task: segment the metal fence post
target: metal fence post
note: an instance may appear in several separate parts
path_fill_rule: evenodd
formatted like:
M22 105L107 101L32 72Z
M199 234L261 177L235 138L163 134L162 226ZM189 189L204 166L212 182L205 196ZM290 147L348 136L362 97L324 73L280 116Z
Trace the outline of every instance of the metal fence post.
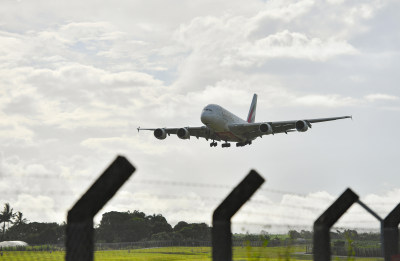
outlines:
M243 179L225 199L215 210L213 214L212 241L212 253L213 261L227 261L232 260L232 248L231 225L230 219L240 208L255 192L265 181L255 170L251 170L249 174Z
M384 253L385 261L389 261L391 260L391 256L399 253L399 233L398 226L400 222L400 204L398 204L387 216L383 221L383 231L384 249L385 249Z
M98 211L109 201L132 174L136 170L125 157L118 156L114 161L103 173L80 199L76 203L69 211L67 216L66 247L66 261L93 261L94 243L94 239L93 218Z
M337 220L350 208L353 203L357 202L359 196L353 192L349 187L314 223L313 249L314 255L314 260L319 261L327 261L331 260L330 237L329 233L330 229Z

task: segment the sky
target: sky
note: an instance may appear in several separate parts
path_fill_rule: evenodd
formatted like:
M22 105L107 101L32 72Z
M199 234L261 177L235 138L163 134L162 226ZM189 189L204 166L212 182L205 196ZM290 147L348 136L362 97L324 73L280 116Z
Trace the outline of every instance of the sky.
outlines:
M399 1L370 0L364 1L338 0L199 1L52 1L48 0L24 1L4 0L0 5L0 205L9 202L15 211L21 211L29 221L63 222L69 209L117 155L124 155L136 168L136 172L94 219L98 223L105 211L143 211L147 214L160 213L173 225L179 221L211 223L212 211L253 168L267 180L264 185L233 219L234 231L271 231L283 228L311 228L314 221L346 188L351 187L368 206L384 218L400 201L400 179L397 154L400 143L398 137L400 106L399 72L400 60ZM151 132L137 132L136 127L201 127L200 114L204 106L211 103L220 105L242 118L246 117L254 93L258 94L256 121L279 121L352 115L353 119L316 124L306 132L265 136L242 148L209 148L209 141L196 139L184 140L171 136L164 140L156 140ZM342 227L379 228L378 223L357 205L337 224Z

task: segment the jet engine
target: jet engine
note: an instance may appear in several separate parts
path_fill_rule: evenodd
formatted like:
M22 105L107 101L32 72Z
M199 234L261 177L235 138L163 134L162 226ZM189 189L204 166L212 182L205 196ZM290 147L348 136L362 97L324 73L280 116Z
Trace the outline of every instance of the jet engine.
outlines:
M259 125L259 131L264 134L271 134L272 132L272 128L270 124L266 123L263 123Z
M190 134L187 128L180 128L177 132L177 136L181 139L188 139L190 138Z
M166 133L165 129L161 128L157 128L159 129L154 130L154 136L158 139L162 140L166 138L167 133Z
M304 132L308 130L309 125L310 124L303 120L298 120L297 122L296 120L295 127L298 132Z

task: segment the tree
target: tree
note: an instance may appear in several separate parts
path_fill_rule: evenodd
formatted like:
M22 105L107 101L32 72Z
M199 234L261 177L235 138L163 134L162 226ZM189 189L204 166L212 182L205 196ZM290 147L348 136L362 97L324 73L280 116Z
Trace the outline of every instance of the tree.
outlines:
M171 240L171 234L166 232L162 232L160 233L154 234L151 236L151 240L158 241L164 241Z
M3 239L4 235L5 224L2 212L0 212L0 223L1 225L4 221L4 223L2 231L2 237Z
M53 244L62 243L65 238L65 224L60 225L56 223L46 223L32 222L28 224L26 223L22 223L19 225L14 225L7 231L7 235L10 239L15 240L19 240L27 242L29 244Z
M294 240L301 237L301 234L295 230L289 230L288 234L289 234L290 239Z
M15 214L14 219L14 225L17 226L27 223L28 220L25 218L23 218L23 213L19 211Z
M151 238L151 226L149 221L143 212L136 211L132 212L121 212L112 211L103 214L99 227L96 230L96 238L103 242L135 242L147 238Z
M203 223L193 223L189 224L183 221L181 221L174 227L175 233L175 234L179 234L182 235L182 238L188 240L203 240L205 241L210 240L211 233L211 229L207 224Z
M12 224L12 220L15 214L13 213L13 209L11 208L9 203L5 203L4 209L3 210L0 215L1 215L1 220L3 224L3 233L2 237L4 240L5 234L5 224L7 223L9 228L9 223L11 222Z
M147 216L147 220L148 220L151 227L151 234L156 234L160 233L165 232L169 233L172 232L172 228L171 226L164 217L160 214L157 215L153 214L154 215Z
M301 236L301 238L308 239L312 239L313 236L312 232L304 230L301 230L300 234Z
M135 242L143 240L202 240L206 241L210 240L211 234L211 228L205 223L194 224L189 224L183 221L180 222L173 228L161 214L145 215L147 214L135 210L134 212L117 212L115 211L104 213L95 234L97 242Z
M187 222L183 221L178 222L174 227L173 230L177 232L178 232L184 228L184 227L188 227L190 226Z
M345 238L347 239L349 238L353 240L356 239L358 239L358 232L356 230L346 229L343 233Z

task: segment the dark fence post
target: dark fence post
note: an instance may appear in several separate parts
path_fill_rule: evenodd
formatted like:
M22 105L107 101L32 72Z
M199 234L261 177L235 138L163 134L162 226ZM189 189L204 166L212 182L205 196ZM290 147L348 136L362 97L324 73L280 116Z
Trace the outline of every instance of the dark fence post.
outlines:
M244 178L215 210L213 214L212 241L212 253L213 261L227 261L232 260L232 248L231 225L231 218L240 208L255 192L265 181L255 170L251 170L249 174Z
M399 233L398 226L400 222L400 204L398 204L388 215L383 221L383 230L384 250L385 248L384 253L385 261L390 261L392 255L395 255L399 253Z
M94 243L94 239L93 218L98 211L109 201L132 174L136 170L125 157L118 156L114 161L103 173L71 209L68 213L67 219L66 244L66 261L93 261Z
M330 241L330 237L329 233L330 229L337 220L350 208L353 203L357 202L358 198L358 195L348 188L314 223L313 249L314 255L314 260L319 261L326 261L331 260Z

